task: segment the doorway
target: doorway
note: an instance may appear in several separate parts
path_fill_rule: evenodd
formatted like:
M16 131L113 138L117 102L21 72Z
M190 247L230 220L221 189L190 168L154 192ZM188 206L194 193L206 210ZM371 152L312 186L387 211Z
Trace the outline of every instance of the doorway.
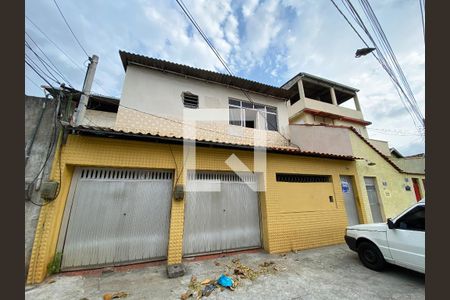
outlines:
M418 179L416 178L412 178L413 184L416 200L416 201L420 201L422 198L420 191Z
M369 200L370 210L371 208L372 218L374 223L379 223L384 222L384 220L382 216L380 203L376 186L376 182L374 177L364 177L365 184Z
M353 187L353 180L352 176L340 176L341 184L346 212L349 226L355 225L361 223L359 217L358 211L356 203L355 198Z

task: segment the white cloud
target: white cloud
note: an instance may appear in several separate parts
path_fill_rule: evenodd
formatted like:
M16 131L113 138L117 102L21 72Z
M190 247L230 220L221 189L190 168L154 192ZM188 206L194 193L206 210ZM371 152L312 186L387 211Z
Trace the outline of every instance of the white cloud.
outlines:
M267 0L256 7L253 7L253 13L246 16L244 26L245 30L241 46L242 50L238 54L238 61L247 69L251 68L257 65L262 65L265 63L263 59L270 47L276 40L283 26L284 22L280 19L281 7L278 0Z
M249 1L244 1L244 3L242 7L242 13L245 18L247 18L252 15L259 2L259 0L247 0Z

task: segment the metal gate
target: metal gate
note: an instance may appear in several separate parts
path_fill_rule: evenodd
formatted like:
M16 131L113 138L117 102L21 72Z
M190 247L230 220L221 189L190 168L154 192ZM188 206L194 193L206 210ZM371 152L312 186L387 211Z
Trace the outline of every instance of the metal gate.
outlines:
M74 175L63 222L67 224L60 235L59 246L63 250L62 265L62 270L108 265L112 265L163 258L167 256L168 237L172 187L172 172L168 171L121 169L77 168Z
M369 200L370 210L371 208L372 218L374 223L379 223L384 222L381 212L381 209L379 201L378 196L377 190L375 184L375 179L372 177L364 177L364 179L368 196Z
M353 187L352 183L353 181L351 176L340 176L342 192L343 192L345 208L347 216L349 226L359 224L361 223L359 217L354 194Z
M259 209L258 193L254 191L234 173L216 172L197 172L196 174L188 172L188 182L199 181L203 184L208 184L220 186L220 191L213 192L209 191L187 192L185 208L184 241L184 256L216 252L222 252L239 249L260 248L261 244ZM245 174L245 180L256 184L257 180L254 174Z

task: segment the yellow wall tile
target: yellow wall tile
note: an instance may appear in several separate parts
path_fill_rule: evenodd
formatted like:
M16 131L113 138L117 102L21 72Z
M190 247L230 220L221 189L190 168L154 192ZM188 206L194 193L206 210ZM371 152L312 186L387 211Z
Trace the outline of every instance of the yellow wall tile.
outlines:
M263 248L270 253L309 248L343 242L344 231L347 221L340 183L339 175L355 176L355 161L348 161L280 154L267 153L267 161L266 192L259 192ZM61 165L62 177L61 192L56 199L41 210L30 262L27 283L41 282L46 277L46 267L56 252L58 236L72 176L75 166L145 168L174 170L178 167L176 175L180 173L183 166L183 153L182 146L157 143L73 135L69 135L66 144L62 146L61 163L55 158L52 170L52 178L59 181L59 165ZM199 147L195 149L197 156L196 166L197 170L230 170L225 161L233 152L249 169L253 170L253 152L247 151ZM300 193L312 195L316 188L323 188L323 184L311 183L307 186L276 182L276 172L331 175L332 183L326 184L326 197L331 192L334 197L334 203L316 204L317 199L308 197L295 197ZM184 214L184 201L172 201L171 218L169 232L168 264L181 263L182 257ZM365 204L361 202L357 205L362 208L360 212L363 220L367 221ZM361 199L360 189L355 186L356 199ZM288 204L292 200L301 201L301 204ZM180 176L179 183L183 182L183 176Z

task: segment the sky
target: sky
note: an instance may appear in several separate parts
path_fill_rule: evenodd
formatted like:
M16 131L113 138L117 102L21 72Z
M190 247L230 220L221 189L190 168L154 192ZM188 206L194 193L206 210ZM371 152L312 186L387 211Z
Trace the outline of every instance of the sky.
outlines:
M225 0L217 1L195 0L183 0L200 26L228 64L235 75L275 86L280 86L299 72L306 72L360 89L358 96L365 119L373 123L368 128L370 138L388 141L390 147L394 147L406 156L426 151L424 141L416 132L412 119L404 107L389 77L372 55L355 58L356 49L365 47L357 36L329 0ZM175 0L155 1L130 0L120 1L80 0L76 1L58 0L58 4L78 39L89 55L96 54L99 58L92 91L101 94L120 98L125 73L119 55L119 50L126 51L219 72L227 73L220 62L183 13ZM421 110L425 115L425 49L419 2L414 0L369 0L406 76ZM70 32L52 0L26 0L25 5L25 15L40 28L42 33L29 20L25 19L26 39L35 51L42 56L34 41L73 87L81 90L88 62L87 57ZM26 95L41 96L45 95L39 86L46 83L25 65L25 91ZM26 54L37 62L33 53L26 48ZM360 9L359 2L354 0L355 8ZM49 41L42 32L54 42Z

